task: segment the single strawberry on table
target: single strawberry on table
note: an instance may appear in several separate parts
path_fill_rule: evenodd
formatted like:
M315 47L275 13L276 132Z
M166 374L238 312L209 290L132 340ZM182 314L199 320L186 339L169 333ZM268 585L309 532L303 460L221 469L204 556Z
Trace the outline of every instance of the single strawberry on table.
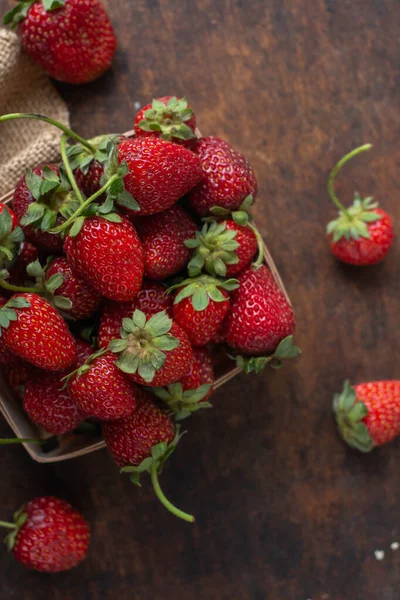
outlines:
M341 393L336 395L334 399L333 407L340 434L345 442L351 447L367 453L375 447L388 443L400 434L400 380L386 380L361 383L352 387L349 381L345 382Z
M327 232L329 236L331 250L334 256L345 263L358 266L365 266L377 264L386 256L392 244L394 236L392 222L390 216L370 197L363 199L356 192L353 204L346 208L339 200L334 191L334 183L336 176L343 165L356 155L373 147L370 143L357 148L342 158L333 169L328 179L328 192L333 202L339 210L338 218L330 222L327 227Z
M194 212L203 217L211 215L213 207L217 206L232 211L238 210L246 198L251 195L255 201L258 188L256 178L253 170L243 155L235 150L226 142L218 138L210 136L199 139L193 146L192 150L200 160L203 176L199 184L189 192L188 199L191 207Z
M6 539L8 549L13 552L15 559L27 568L47 573L55 573L68 570L78 565L86 556L90 539L90 531L88 525L80 513L64 500L54 497L48 496L35 498L19 509L14 515L14 522L0 521L0 526L11 530Z
M185 241L195 237L197 226L188 213L177 204L164 211L145 217L135 219L135 225L142 244L144 259L145 275L154 280L165 279L181 271L186 266L193 252L185 245Z
M193 110L188 104L186 98L179 98L175 96L164 96L164 97L153 99L152 103L146 105L139 110L134 120L134 128L136 137L157 137L183 145L187 147L191 146L196 138L195 132L196 126L196 119Z
M4 18L3 23L17 28L23 49L37 64L53 78L73 84L82 84L95 80L110 68L116 47L116 40L112 26L106 11L98 0L25 0L18 3Z
M147 392L139 388L136 410L127 418L112 422L103 423L102 432L107 447L117 465L121 468L121 472L129 472L132 483L140 486L140 475L144 472L150 473L153 486L156 495L161 502L172 514L189 522L194 522L194 517L176 508L164 495L159 485L158 476L161 472L165 462L175 449L181 437L179 430L168 415L156 406Z
M205 275L202 275L185 280L169 289L176 289L173 308L173 317L186 333L193 346L204 346L214 338L228 312L230 304L230 293L239 285L236 279L221 280Z

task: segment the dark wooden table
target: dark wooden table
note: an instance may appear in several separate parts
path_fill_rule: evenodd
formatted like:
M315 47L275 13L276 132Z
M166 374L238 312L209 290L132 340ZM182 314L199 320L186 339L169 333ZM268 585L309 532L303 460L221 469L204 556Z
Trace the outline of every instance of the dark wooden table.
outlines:
M55 494L65 497L84 512L91 524L94 538L86 563L70 572L53 577L25 571L3 552L0 599L105 600L396 600L400 599L400 553L390 549L390 543L400 540L400 442L366 456L347 450L337 436L331 413L331 398L346 377L354 381L399 376L400 344L399 311L400 283L399 248L396 244L382 266L364 270L342 267L330 256L324 232L325 222L335 214L325 191L328 171L342 154L363 142L373 142L374 150L348 166L337 185L343 201L350 201L354 190L374 195L400 223L400 107L400 7L397 0L251 0L202 0L183 2L168 0L107 1L120 44L113 71L96 83L82 87L58 86L70 109L73 126L85 136L130 128L136 103L146 103L152 96L184 93L195 107L202 133L222 136L245 153L257 171L260 188L256 218L279 268L297 312L301 358L278 372L269 371L258 377L239 376L215 395L213 411L190 420L188 434L162 477L167 495L198 517L194 527L170 517L153 497L149 484L138 490L118 474L105 450L61 465L41 466L32 462L22 447L1 449L1 518L7 518L23 502L38 494ZM384 549L385 559L377 562L373 551ZM0 435L10 434L6 424L0 425ZM0 0L2 12L8 2Z

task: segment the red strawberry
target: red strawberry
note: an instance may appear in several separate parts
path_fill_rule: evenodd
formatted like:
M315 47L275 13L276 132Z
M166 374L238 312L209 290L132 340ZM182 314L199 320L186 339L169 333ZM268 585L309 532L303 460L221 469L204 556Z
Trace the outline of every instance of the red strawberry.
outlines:
M5 347L35 366L44 369L58 371L64 370L76 362L76 351L74 341L64 321L55 309L44 299L33 293L15 294L0 310L1 339Z
M165 211L146 217L136 219L135 224L143 247L145 271L146 276L156 280L170 277L183 269L190 259L191 251L183 243L196 235L197 226L191 218L179 205L175 205Z
M41 372L33 375L25 384L24 403L24 408L33 423L39 425L46 431L54 435L60 435L74 430L85 418L68 392L64 389L64 383L60 374Z
M85 415L98 418L104 421L109 420L116 420L128 416L136 407L136 393L135 389L129 380L115 364L115 357L111 352L93 354L91 358L76 371L69 375L68 384L68 392L78 407Z
M123 216L121 222L111 222L104 218L95 216L85 220L78 234L73 238L69 232L65 241L65 250L67 259L76 275L82 278L101 294L112 300L126 302L133 299L140 289L143 273L143 255L140 241L133 226Z
M49 2L44 0L38 1L31 0L31 3L21 2L4 17L4 24L17 25L23 49L36 63L53 78L73 84L82 84L95 80L110 68L116 46L116 41L113 29L107 13L98 0L60 0Z
M93 348L88 342L77 339L75 339L76 352L77 356L76 365L79 367L83 365L86 361L93 353Z
M122 326L121 335L122 339L114 340L110 343L110 351L122 354L116 362L117 366L131 377L137 384L160 387L180 380L189 370L193 352L188 337L181 327L166 315L165 310L150 316L141 311L136 309L131 318L124 318Z
M109 302L105 304L101 316L98 334L98 344L99 348L106 348L111 340L119 338L123 319L128 317L132 317L134 310L138 309L147 315L151 315L161 311L165 310L168 316L172 317L172 299L162 284L144 279L140 290L134 301L127 303L117 303Z
M100 304L101 300L101 295L96 291L87 285L85 281L76 276L72 270L66 258L60 257L51 262L46 272L46 281L49 285L51 277L56 284L62 278L61 284L56 287L52 286L53 291L56 295L55 298L60 297L64 298L70 301L70 308L61 305L60 308L68 315L75 319L84 319L89 317L96 311ZM55 276L62 276L56 279Z
M202 173L199 159L189 150L177 144L152 137L128 139L121 142L118 148L119 162L126 161L130 172L124 178L125 188L130 193L140 206L139 215L147 215L162 211L168 208L191 189L201 179Z
M10 276L8 282L14 285L23 285L29 278L26 271L27 266L38 259L38 250L32 243L25 241L20 244L20 249L15 261L9 271Z
M332 171L329 178L328 189L331 199L339 210L338 218L328 224L327 231L330 240L331 250L334 256L345 263L360 266L374 265L382 260L388 252L392 244L394 238L392 221L388 214L378 207L378 203L373 201L372 197L363 199L356 192L354 202L348 209L344 207L337 197L334 191L334 180L341 167L350 159L360 153L371 148L371 143L357 148L342 158Z
M157 99L153 99L152 103L147 105L140 109L135 118L134 123L134 129L137 137L160 137L165 140L172 141L190 147L195 139L196 119L192 109L189 107L185 98L178 98L174 96L165 96Z
M198 140L191 149L199 157L203 172L203 177L200 183L191 190L188 197L193 210L200 216L207 216L211 214L211 208L217 206L234 211L239 209L245 199L250 195L255 199L258 188L254 172L242 154L234 150L227 142L215 137L206 137Z
M6 523L2 520L1 525L12 530L7 537L8 550L12 550L15 558L27 568L48 573L54 573L68 570L76 566L85 558L88 548L90 537L90 529L81 514L65 501L54 497L49 496L36 498L25 505L14 515L15 523Z
M222 277L235 275L249 265L257 251L258 243L255 231L251 225L240 225L231 219L226 221L219 222L213 221L210 225L204 224L202 230L196 233L196 239L186 241L186 247L195 249L194 255L188 266L190 276L199 275L202 269L214 277L218 275Z
M140 485L140 474L144 471L148 471L151 475L153 485L156 495L166 508L179 517L191 522L195 521L193 517L177 509L166 499L161 490L158 481L158 476L165 461L174 450L181 437L175 427L172 419L153 403L146 391L140 390L140 395L138 395L136 411L126 418L118 421L103 424L102 429L104 440L114 460L123 471L130 473L131 481L136 484Z
M176 420L184 419L192 413L202 408L211 408L212 405L207 401L211 395L213 390L214 376L212 360L209 351L205 348L194 348L193 353L193 357L188 374L182 378L180 382L171 384L165 388L155 388L154 393L165 402L175 415Z
M245 368L246 372L253 370L260 371L273 357L278 360L287 356L296 356L299 350L291 345L292 337L295 330L295 319L293 310L275 281L271 272L264 264L256 269L249 267L238 276L240 286L231 294L231 306L224 324L225 341L233 349L256 357L263 354L272 355L255 359L245 359L239 357L238 365Z
M17 357L18 362L14 363L8 363L2 367L2 374L10 389L14 397L22 401L24 396L24 390L27 380L35 374L40 372L37 368Z
M78 186L84 193L86 197L90 197L95 193L101 188L101 179L104 173L104 165L95 159L91 161L91 162L86 173L84 173L80 168L74 169L74 175L77 182Z
M63 241L61 235L48 233L47 229L64 222L63 218L58 212L65 199L70 188L68 183L65 179L61 179L60 171L57 165L52 164L44 166L37 166L21 178L15 189L12 201L12 206L15 213L20 222L22 230L29 241L39 247L55 253L61 253L63 248ZM58 177L58 182L54 180L54 174Z
M4 204L0 203L0 268L9 268L17 253L17 243L22 241L24 237L22 230L18 225L18 220L16 215L9 207Z
M10 366L18 366L22 362L20 357L15 354L8 349L5 345L2 337L0 337L0 365ZM7 300L1 297L0 298L0 309L5 306ZM6 370L3 371L6 373Z
M362 383L352 387L348 381L345 382L342 393L335 396L333 407L340 432L342 437L350 446L363 452L367 452L378 446L388 443L400 434L400 381L395 380Z
M173 311L174 320L178 323L187 334L193 346L203 346L210 342L217 333L229 309L229 291L235 289L238 285L237 280L218 280L206 275L188 279L177 285L178 291L175 296Z

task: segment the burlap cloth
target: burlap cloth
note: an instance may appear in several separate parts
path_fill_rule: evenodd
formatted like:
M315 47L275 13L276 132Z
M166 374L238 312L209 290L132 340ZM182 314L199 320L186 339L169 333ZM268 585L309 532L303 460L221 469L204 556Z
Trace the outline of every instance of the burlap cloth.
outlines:
M24 112L45 114L65 124L69 124L69 117L67 107L45 74L37 68L25 54L20 47L17 36L12 32L0 28L0 116L7 113ZM26 167L32 167L39 163L56 159L59 154L59 143L62 133L54 127L45 123L32 120L23 119L0 123L0 197L12 189L15 184L24 173Z

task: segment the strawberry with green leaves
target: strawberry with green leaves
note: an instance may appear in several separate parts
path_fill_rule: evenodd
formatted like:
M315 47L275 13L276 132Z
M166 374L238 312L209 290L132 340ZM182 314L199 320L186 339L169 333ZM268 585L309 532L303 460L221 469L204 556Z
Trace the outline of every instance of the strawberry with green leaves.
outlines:
M90 538L90 530L82 515L66 502L58 498L48 496L35 498L19 509L14 515L14 522L0 521L0 526L9 530L6 540L8 549L13 552L15 559L27 568L46 573L56 573L68 570L78 565L86 557Z
M22 230L18 223L18 219L14 212L9 207L4 204L0 203L0 269L4 268L8 268L15 262L18 252L18 244L24 240L24 235Z
M228 312L230 304L230 293L239 285L236 279L220 280L204 275L185 280L169 289L177 289L174 299L173 314L175 320L187 334L193 346L204 346L214 338Z
M24 240L19 246L18 254L11 266L7 269L9 274L8 282L13 285L18 286L25 285L29 279L26 270L27 266L38 259L39 255L38 250L34 245Z
M137 400L137 408L128 418L102 424L102 431L105 443L115 462L121 468L121 472L129 473L132 483L140 485L140 475L146 472L150 474L155 494L162 504L174 515L189 522L194 522L194 517L178 509L166 498L161 489L158 478L166 461L175 449L182 436L169 416L154 404L148 393L141 388Z
M153 99L152 103L146 105L139 110L134 120L134 128L136 137L156 137L190 147L197 138L195 133L196 125L196 119L193 110L188 104L186 98L179 98L175 96L165 96L157 99Z
M400 380L386 380L363 383L353 386L346 380L342 392L334 397L333 407L340 434L346 443L351 447L364 452L369 452L375 447L388 443L400 434Z
M136 308L131 318L123 318L120 338L110 342L109 349L120 356L116 359L116 365L134 381L139 384L155 387L161 387L180 380L189 370L193 352L187 335L184 330L163 311L152 315L147 315Z
M207 401L213 392L214 375L212 359L210 353L207 348L193 348L193 357L189 372L179 382L171 384L163 388L154 388L153 392L167 405L174 415L175 420L181 420L187 417L194 412L204 408L210 408L213 406Z
M53 371L63 371L75 363L77 358L74 340L64 321L53 306L46 300L34 293L16 294L0 308L0 320L1 344L21 358L42 369Z
M378 203L373 201L372 197L363 199L356 192L353 204L347 209L338 199L334 191L334 182L337 174L343 165L356 155L371 148L371 143L357 148L342 158L331 172L328 183L328 191L333 202L339 210L338 218L330 222L327 227L332 252L335 257L348 264L359 266L365 266L377 264L386 256L392 244L394 236L391 218L384 210L380 209Z

